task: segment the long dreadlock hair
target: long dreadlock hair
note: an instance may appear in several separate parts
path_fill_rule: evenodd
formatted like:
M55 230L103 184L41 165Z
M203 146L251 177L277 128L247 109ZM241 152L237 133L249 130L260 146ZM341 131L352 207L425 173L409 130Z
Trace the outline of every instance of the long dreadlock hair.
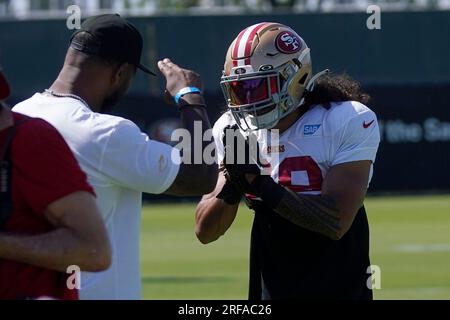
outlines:
M314 88L311 92L307 92L305 96L304 108L309 109L311 106L319 104L329 109L331 102L356 101L366 105L370 100L370 96L362 90L359 83L346 74L338 74L328 73L319 77L315 82Z

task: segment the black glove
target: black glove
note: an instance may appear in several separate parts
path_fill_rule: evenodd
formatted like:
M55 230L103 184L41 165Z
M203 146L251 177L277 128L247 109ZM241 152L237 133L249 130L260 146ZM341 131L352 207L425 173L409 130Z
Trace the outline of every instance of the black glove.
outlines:
M244 194L243 190L239 189L239 186L234 183L228 178L227 177L226 170L225 168L224 172L226 179L224 186L221 191L216 197L217 198L222 200L226 203L230 205L235 205L239 203L242 198Z
M249 185L248 191L246 190L247 193L250 193L262 199L264 203L266 203L273 209L277 207L281 200L286 190L285 188L274 181L271 176L265 175L261 175L259 174Z
M232 203L236 204L241 198L243 194L250 194L260 198L272 208L275 208L281 200L282 196L286 192L285 188L278 184L268 175L261 175L261 169L265 164L258 166L251 157L255 155L259 158L259 147L258 143L252 144L239 133L238 137L246 140L237 142L238 138L231 139L227 139L227 130L239 130L237 126L226 127L224 131L223 143L225 151L224 166L224 174L227 181L220 195L223 197L225 202L226 197ZM246 174L256 175L251 184L247 181ZM245 159L244 163L238 164L238 155L245 155ZM226 158L231 152L231 157ZM228 135L229 138L235 135Z
M227 126L224 130L223 143L225 152L223 165L225 169L224 172L226 178L232 185L235 190L241 194L246 193L250 190L250 186L245 176L247 174L259 175L262 172L260 168L250 156L254 155L258 156L258 145L250 145L248 139L244 138L240 132L238 126L234 125L235 126ZM240 133L236 135L231 133L236 131Z
M250 194L260 198L272 208L276 208L286 191L284 187L276 183L271 176L265 175L261 175L259 171L257 175L250 184L245 177L245 172L243 178L239 178L239 184L235 183L229 175L226 174L227 180L221 192L217 197L218 198L223 200L230 205L238 204L244 194ZM226 168L224 172L227 172Z

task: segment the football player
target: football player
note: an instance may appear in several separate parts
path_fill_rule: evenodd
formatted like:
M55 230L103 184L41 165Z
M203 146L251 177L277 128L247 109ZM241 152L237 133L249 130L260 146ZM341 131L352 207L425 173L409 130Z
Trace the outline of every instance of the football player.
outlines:
M229 229L235 218L243 195L255 213L251 241L249 299L372 299L372 292L368 284L369 252L369 226L363 203L372 174L380 138L376 114L365 105L369 98L352 79L344 75L334 75L326 71L313 75L309 48L303 39L292 29L279 23L259 23L243 30L232 43L227 53L221 85L229 108L215 124L213 131L220 164L220 177L214 192L203 197L196 210L196 235L203 244L215 241ZM227 156L229 152L242 153L247 150L238 149L227 138L226 129L235 126L244 137L252 134L256 137L262 154L278 156L265 157L269 160L269 175L262 174L255 159L242 164L230 163ZM279 132L279 145L272 145L268 135Z

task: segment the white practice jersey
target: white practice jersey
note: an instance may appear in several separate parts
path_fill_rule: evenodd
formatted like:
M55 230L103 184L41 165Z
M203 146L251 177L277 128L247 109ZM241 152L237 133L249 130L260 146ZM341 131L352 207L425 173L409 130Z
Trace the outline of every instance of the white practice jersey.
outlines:
M375 161L380 139L380 134L376 114L360 102L348 101L340 103L332 103L329 109L318 105L309 110L288 129L279 136L279 146L272 146L270 137L261 130L256 131L257 138L263 153L269 154L270 170L271 175L274 180L296 192L308 194L321 194L322 182L331 167L342 163L365 160ZM222 139L224 128L228 125L232 125L236 123L231 113L227 112L214 124L213 133L217 148L218 161L222 163L224 156L224 151ZM373 164L371 165L370 180L373 173Z
M165 192L172 184L178 174L180 159L179 152L170 146L151 140L131 121L118 117L93 112L81 102L72 98L59 98L37 93L31 98L15 106L13 110L31 117L42 118L54 126L63 136L76 157L81 167L87 175L89 183L93 186L97 197L97 203L103 216L112 246L112 265L107 271L96 273L82 273L81 282L80 299L141 299L140 250L140 215L142 207L142 192L157 194Z

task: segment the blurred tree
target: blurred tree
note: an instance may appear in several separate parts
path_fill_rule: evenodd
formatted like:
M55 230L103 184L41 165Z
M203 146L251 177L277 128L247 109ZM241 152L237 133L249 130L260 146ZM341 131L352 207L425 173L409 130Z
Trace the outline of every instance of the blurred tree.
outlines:
M296 4L296 0L269 0L270 3L273 8L291 8Z
M8 11L9 4L9 0L0 0L0 16L2 15L6 15L6 14Z
M158 8L165 9L179 9L177 10L183 9L187 9L191 7L198 6L200 2L200 0L155 0L156 4Z

